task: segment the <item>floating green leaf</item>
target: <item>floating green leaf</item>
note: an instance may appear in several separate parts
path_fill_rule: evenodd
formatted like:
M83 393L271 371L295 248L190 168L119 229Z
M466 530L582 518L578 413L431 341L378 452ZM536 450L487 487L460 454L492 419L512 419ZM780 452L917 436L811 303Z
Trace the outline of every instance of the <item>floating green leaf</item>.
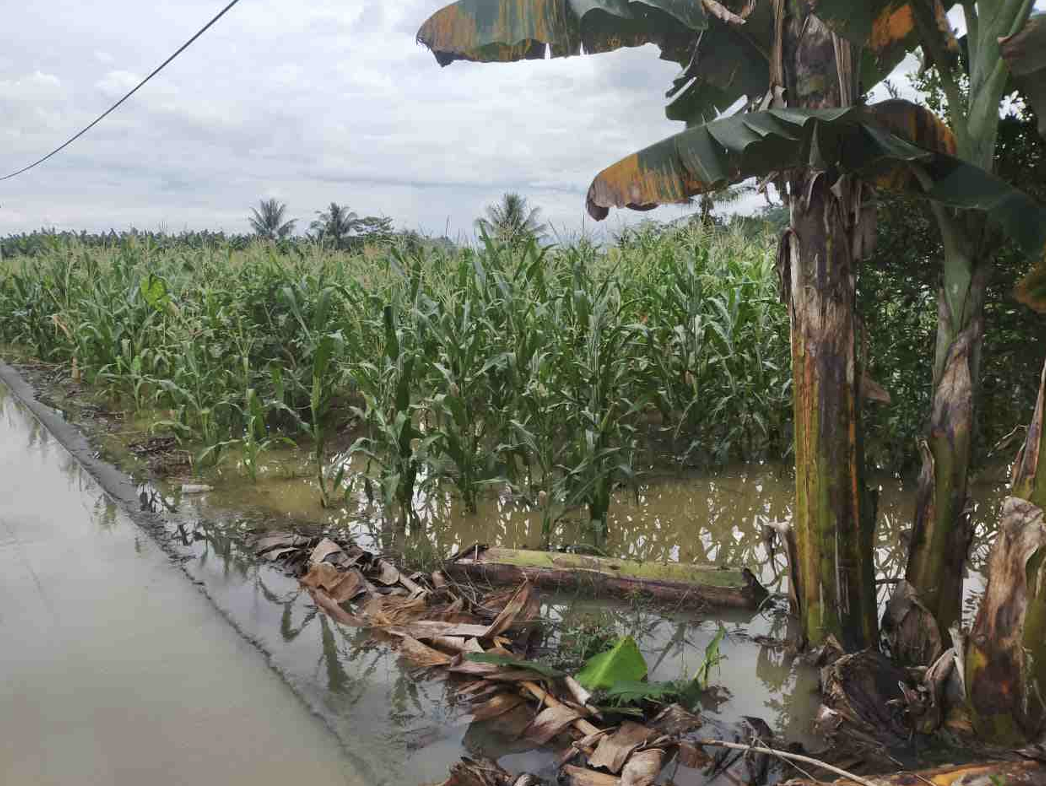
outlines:
M645 701L664 703L674 700L680 693L679 684L671 682L621 681L615 684L605 691L605 696L611 705L628 704Z
M494 653L467 653L465 659L469 661L507 667L508 668L529 670L549 679L557 679L567 676L565 673L554 668L541 663L519 659Z
M647 675L647 665L634 639L629 635L618 640L612 648L589 659L576 677L577 681L589 691L610 689L617 683L637 682Z

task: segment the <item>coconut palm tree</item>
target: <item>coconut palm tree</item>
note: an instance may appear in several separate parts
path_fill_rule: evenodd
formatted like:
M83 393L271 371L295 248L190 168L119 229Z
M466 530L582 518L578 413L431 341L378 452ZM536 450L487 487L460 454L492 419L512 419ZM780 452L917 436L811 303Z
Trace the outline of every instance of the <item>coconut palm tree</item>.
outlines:
M287 205L275 199L260 200L259 208L252 208L252 215L248 218L252 228L258 236L270 240L282 240L292 233L297 222L295 219L285 220Z
M540 207L530 208L526 198L516 192L509 192L504 194L499 202L488 205L486 209L486 217L477 219L476 224L477 230L486 232L488 236L503 242L514 244L544 237L548 229L547 224L542 223Z
M352 234L357 230L361 223L356 213L349 210L348 206L331 202L326 211L317 211L318 218L310 223L310 228L321 242L326 243L340 250L346 247Z

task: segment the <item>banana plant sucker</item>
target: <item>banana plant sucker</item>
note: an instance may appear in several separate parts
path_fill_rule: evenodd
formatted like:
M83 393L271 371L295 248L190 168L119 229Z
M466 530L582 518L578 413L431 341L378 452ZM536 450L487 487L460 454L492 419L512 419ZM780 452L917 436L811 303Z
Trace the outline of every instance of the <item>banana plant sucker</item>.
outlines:
M944 254L938 300L938 321L931 405L925 438L919 446L922 459L906 578L936 619L941 631L946 631L961 618L963 575L972 537L967 498L969 470L972 456L984 329L984 303L991 270L988 230L983 215L963 214L935 203L933 209L942 237ZM999 122L999 105L1008 87L1009 73L1000 55L999 39L1012 35L1027 22L1032 4L1026 0L999 1L981 5L981 15L974 4L964 4L967 27L967 73L962 74L954 36L940 29L916 3L915 23L926 54L936 65L947 102L948 118L957 138L957 157L992 172ZM990 4L992 15L983 13Z

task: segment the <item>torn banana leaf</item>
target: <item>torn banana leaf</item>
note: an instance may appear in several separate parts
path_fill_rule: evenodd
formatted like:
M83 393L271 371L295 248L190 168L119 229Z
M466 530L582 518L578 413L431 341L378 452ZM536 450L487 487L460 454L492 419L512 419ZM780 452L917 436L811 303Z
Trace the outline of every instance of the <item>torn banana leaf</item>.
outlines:
M698 33L708 28L709 22L702 3L692 0L461 0L436 12L420 28L416 39L431 50L440 64L445 66L454 61L502 62L545 58L547 48L554 58L580 54L583 46L585 52L596 53L653 43L661 47L664 58L686 63L689 50Z
M441 66L457 61L500 62L600 53L652 43L660 47L662 59L678 63L683 68L668 92L667 117L692 124L708 121L743 97L753 101L770 91L770 58L773 47L775 21L772 3L741 0L548 0L460 0L434 13L419 29L416 39L430 49ZM906 54L907 46L896 46L883 51L861 50L861 80L869 89L887 76Z
M949 129L927 109L905 101L893 100L870 106L818 110L776 109L730 116L684 131L634 154L603 170L589 186L587 210L597 221L607 217L610 206L645 210L661 204L687 201L690 197L719 189L751 177L802 168L856 175L883 189L914 193L955 208L984 211L1031 258L1041 259L1046 248L1046 207L1001 179L954 156L955 140ZM924 190L919 177L928 178L929 188Z
M870 89L898 63L908 53L920 45L913 5L909 0L818 0L816 12L818 17L842 37L862 47L875 58L882 76L873 81L866 81L867 72L862 71L865 88ZM946 11L956 4L953 0L918 0L925 4L926 14L940 31L944 40L953 41Z
M1046 137L1046 12L1039 12L1031 17L1021 31L1014 35L1000 41L1000 48L1003 58L1009 67L1016 86L1034 109L1038 117L1040 134Z

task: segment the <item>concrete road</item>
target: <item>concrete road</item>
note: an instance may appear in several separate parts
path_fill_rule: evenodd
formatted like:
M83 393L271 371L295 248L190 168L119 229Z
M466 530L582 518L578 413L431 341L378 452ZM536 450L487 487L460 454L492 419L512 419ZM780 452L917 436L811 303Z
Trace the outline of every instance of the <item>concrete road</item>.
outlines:
M153 540L101 493L92 479L0 383L0 782L3 786L222 784L278 785L360 783L334 737L267 665L262 655L234 631Z

